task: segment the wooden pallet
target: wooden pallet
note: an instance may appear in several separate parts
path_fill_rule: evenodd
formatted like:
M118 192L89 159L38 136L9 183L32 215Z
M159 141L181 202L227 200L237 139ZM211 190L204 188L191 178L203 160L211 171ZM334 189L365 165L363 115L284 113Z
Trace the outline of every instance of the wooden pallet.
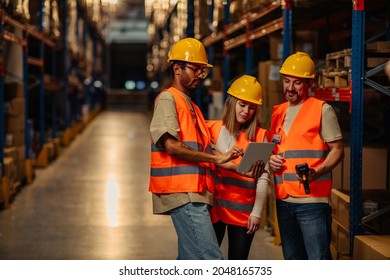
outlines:
M318 86L322 88L347 88L350 86L351 80L351 71L349 70L344 70L342 71L323 71L319 73L318 78Z
M326 70L329 71L338 71L349 70L351 67L351 63L352 49L344 49L344 50L327 54L326 57Z

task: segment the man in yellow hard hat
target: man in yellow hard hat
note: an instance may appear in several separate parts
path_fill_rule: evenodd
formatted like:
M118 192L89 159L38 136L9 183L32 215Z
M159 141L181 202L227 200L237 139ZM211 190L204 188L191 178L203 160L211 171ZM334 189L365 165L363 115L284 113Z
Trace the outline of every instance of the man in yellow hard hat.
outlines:
M150 126L151 142L151 169L149 191L152 192L154 214L170 214L178 237L178 259L205 260L223 259L222 254L219 248L216 236L210 218L209 210L213 202L212 196L214 185L213 175L214 165L227 162L243 154L242 148L234 147L223 154L213 155L210 144L210 135L201 112L197 105L191 101L190 94L203 82L212 66L208 62L205 49L201 42L192 38L185 38L176 43L171 49L168 60L172 69L173 79L170 88L164 90L156 97L153 116Z
M309 55L303 52L297 52L286 59L279 72L283 75L283 94L287 101L274 107L271 120L271 127L272 141L276 143L274 153L270 159L270 167L274 172L277 217L279 227L283 253L285 259L331 259L330 247L331 237L331 214L330 199L332 184L332 171L343 158L344 152L341 132L337 117L332 107L325 102L309 96L309 91L312 86L315 75L315 66Z

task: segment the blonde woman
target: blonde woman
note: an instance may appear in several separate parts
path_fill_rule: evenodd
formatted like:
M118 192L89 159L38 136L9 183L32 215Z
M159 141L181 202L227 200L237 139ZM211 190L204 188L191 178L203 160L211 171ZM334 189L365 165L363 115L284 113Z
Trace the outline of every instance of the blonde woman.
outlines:
M214 193L214 205L211 211L211 217L218 241L221 246L226 230L228 235L228 259L247 259L255 232L259 229L261 213L269 181L269 173L264 168L264 162L256 162L247 173L237 173L236 170L242 157L240 157L227 163L218 165L216 172L216 181ZM244 75L234 81L228 91L229 96L225 102L222 120L214 121L207 121L216 153L224 153L234 146L239 146L245 150L249 142L267 142L268 132L257 126L258 105L262 103L262 87L255 77Z

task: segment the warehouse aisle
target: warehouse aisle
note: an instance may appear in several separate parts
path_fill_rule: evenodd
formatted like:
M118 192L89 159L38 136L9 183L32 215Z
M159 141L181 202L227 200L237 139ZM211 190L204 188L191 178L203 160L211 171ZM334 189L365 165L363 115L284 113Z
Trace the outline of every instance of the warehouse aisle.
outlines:
M110 110L102 112L61 154L47 169L38 170L33 184L24 187L16 197L10 209L0 211L0 259L23 260L31 259L46 260L65 260L69 259L80 260L129 260L176 259L176 236L169 216L152 216L151 197L147 190L149 178L149 129L150 114L145 112L135 112ZM250 256L251 259L282 259L281 248L272 244L273 238L265 231L261 231L256 235ZM226 244L223 249L226 254Z

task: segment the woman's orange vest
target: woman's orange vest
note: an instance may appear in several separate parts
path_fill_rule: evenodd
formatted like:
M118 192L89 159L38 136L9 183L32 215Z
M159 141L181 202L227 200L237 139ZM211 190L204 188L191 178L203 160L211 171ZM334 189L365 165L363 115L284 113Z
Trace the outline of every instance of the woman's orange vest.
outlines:
M310 194L305 194L304 185L297 180L295 166L298 164L307 163L310 168L314 168L322 164L329 152L327 145L320 139L320 129L322 114L322 107L325 102L311 97L309 97L302 106L295 119L287 136L285 134L283 128L283 124L289 102L274 106L271 123L271 132L273 135L272 141L276 143L274 153L284 155L285 163L284 161L285 168L279 172L274 172L275 188L275 194L277 199L284 199L289 196L298 197L325 197L331 195L332 179L331 171L309 184L310 190Z
M162 148L158 148L153 142L151 145L151 169L149 191L153 193L162 194L166 194L184 192L203 192L207 189L212 192L214 187L213 172L214 164L205 162L198 163L185 160L170 155ZM172 87L166 90L171 93L175 99L178 121L180 129L179 134L179 138L181 142L198 151L212 153L210 142L210 134L207 128L200 109L191 101L192 108L195 112L192 111L188 102L180 91Z
M252 211L256 195L256 184L253 178L242 176L236 173L222 168L216 167L216 179L214 195L214 205L211 210L210 213L213 224L214 223L220 220L226 224L241 226L246 227L251 211ZM212 138L216 144L222 125L222 121L207 121L207 124L210 130ZM250 142L247 138L245 132L241 132L237 139L235 145L242 147L245 150ZM256 132L256 142L263 142L267 131L259 127ZM241 159L241 158L232 160L238 165Z

